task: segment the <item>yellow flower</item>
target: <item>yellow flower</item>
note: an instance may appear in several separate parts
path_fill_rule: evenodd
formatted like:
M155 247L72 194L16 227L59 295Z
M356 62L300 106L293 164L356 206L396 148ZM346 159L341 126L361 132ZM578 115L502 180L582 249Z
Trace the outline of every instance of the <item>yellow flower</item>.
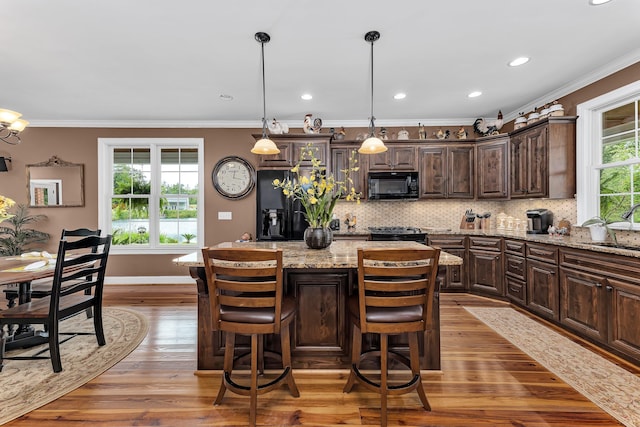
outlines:
M280 180L278 179L274 179L273 184L274 186L278 186L280 184Z
M339 181L331 174L327 174L326 167L322 166L322 162L317 154L320 150L310 144L301 151L299 162L291 170L297 177L287 178L282 181L274 180L273 184L274 188L280 188L287 198L293 198L300 201L306 220L312 228L327 227L332 218L333 211L337 201L342 198L348 201L359 201L360 195L353 189L350 173L354 173L357 153L354 149L349 160L349 168L341 171L345 177L344 181ZM300 166L304 161L305 165L311 164L311 168L305 167L306 174L302 175Z
M7 197L3 196L0 195L0 222L1 222L14 216L10 214L6 211L15 205L15 201Z

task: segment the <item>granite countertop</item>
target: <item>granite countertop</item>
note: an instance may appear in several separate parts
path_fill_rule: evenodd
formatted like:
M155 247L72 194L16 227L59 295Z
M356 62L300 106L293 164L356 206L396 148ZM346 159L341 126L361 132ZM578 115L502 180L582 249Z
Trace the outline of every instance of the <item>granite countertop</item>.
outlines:
M522 240L527 242L549 244L560 246L618 255L640 258L640 246L636 249L632 249L620 247L609 246L609 243L599 244L590 240L574 236L563 236L544 234L528 234L525 232L508 232L501 230L492 229L484 230L473 230L453 229L451 230L437 233L433 232L430 234L442 234L495 237L501 237Z
M284 268L294 269L315 268L323 269L338 268L357 268L357 248L395 248L399 247L408 248L424 248L422 244L415 242L387 241L359 241L339 240L334 242L327 248L318 250L307 248L305 243L301 241L271 242L224 242L213 246L220 248L234 247L255 248L282 248ZM197 251L172 260L176 265L191 267L203 266L201 251ZM447 253L443 251L440 257L439 265L461 265L463 262L462 258Z

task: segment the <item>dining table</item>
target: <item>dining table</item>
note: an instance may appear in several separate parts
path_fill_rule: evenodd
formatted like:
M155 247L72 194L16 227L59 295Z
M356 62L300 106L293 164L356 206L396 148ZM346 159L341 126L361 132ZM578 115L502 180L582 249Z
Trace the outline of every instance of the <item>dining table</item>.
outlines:
M7 298L7 306L11 308L15 303L24 304L31 301L31 283L35 280L48 278L54 275L56 263L55 257L43 251L44 252L31 252L20 255L0 257L0 287L6 289L16 289L18 297L16 302ZM4 350L29 347L47 342L48 338L46 332L37 330L30 325L21 326L14 330L8 330L7 339Z

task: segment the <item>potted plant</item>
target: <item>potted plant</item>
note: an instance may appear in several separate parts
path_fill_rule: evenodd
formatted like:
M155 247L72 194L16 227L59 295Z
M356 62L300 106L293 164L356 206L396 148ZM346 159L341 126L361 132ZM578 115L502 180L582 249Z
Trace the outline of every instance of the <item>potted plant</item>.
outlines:
M304 210L303 213L309 225L305 232L304 236L307 246L313 249L321 249L330 245L332 241L332 232L329 228L329 224L333 217L333 211L337 201L342 197L347 201L360 201L360 194L355 191L350 174L358 170L356 154L354 149L351 155L348 168L342 171L345 177L344 181L338 181L333 174L328 174L326 169L316 155L318 148L308 144L301 152L299 162L290 170L295 174L295 178L281 181L277 179L273 181L274 188L280 189L286 197L299 200ZM310 161L311 168L301 168L301 164L306 161Z
M589 227L591 235L592 240L596 242L605 242L607 235L609 235L616 246L618 244L616 236L615 231L608 226L611 223L600 217L596 216L586 221L581 225L584 227Z
M30 245L48 241L50 234L26 227L26 225L37 222L45 218L45 215L29 215L28 208L24 205L17 205L15 214L8 215L6 207L14 205L6 203L6 198L2 197L0 200L0 218L7 221L0 228L0 256L19 255L31 248Z

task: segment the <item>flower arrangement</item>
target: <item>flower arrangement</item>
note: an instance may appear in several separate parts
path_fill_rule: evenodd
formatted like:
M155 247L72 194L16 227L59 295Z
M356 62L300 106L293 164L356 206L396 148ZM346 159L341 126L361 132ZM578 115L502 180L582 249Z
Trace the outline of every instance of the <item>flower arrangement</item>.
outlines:
M356 150L352 151L347 169L341 170L345 177L344 181L337 181L333 174L327 175L326 167L322 166L320 161L316 156L318 148L308 144L301 152L300 159L291 170L296 176L291 179L287 178L282 181L277 179L273 181L274 188L280 188L286 197L299 200L304 209L304 215L311 228L326 228L330 223L337 200L343 197L348 201L360 202L360 194L355 191L351 174L359 170L357 165ZM311 169L300 167L304 161L310 161Z
M9 209L15 205L15 201L7 197L0 195L0 222L13 217L14 215L7 213L8 209Z

